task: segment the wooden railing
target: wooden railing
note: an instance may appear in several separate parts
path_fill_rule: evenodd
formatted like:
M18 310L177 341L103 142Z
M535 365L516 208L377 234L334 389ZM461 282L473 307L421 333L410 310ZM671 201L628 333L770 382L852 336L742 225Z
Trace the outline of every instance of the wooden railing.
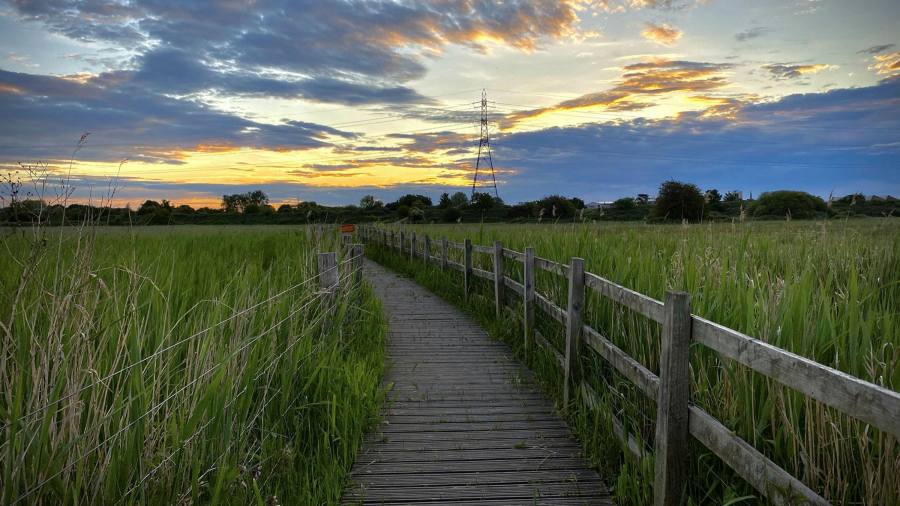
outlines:
M415 234L364 226L359 232L364 242L378 244L443 268L462 272L464 296L468 297L475 275L494 283L494 297L498 317L504 305L504 290L510 290L521 297L524 309L522 317L526 354L536 343L551 352L563 371L563 408L567 408L572 400L573 387L579 390L586 405L594 409L600 405L597 393L577 375L576 360L584 344L624 376L658 406L654 447L655 457L654 504L675 505L681 502L688 465L688 437L693 436L758 491L776 504L796 504L798 500L817 505L829 504L826 500L772 461L704 410L690 403L689 347L692 342L707 346L718 353L803 394L900 439L900 393L865 381L692 314L690 294L668 290L664 303L584 270L584 259L574 258L566 265L534 256L533 247L520 252L504 248L498 240L493 247L474 245L467 238L462 244L440 239L440 256L432 255L431 238L424 236L424 247L420 248ZM660 376L656 375L582 320L582 311L587 288L662 325L660 363ZM536 268L568 279L568 299L565 309L535 290L534 276ZM535 307L565 327L565 348L562 354L535 330ZM621 422L610 414L615 435L637 459L645 458L644 446L626 433ZM523 264L523 284L505 276L504 261L509 259ZM493 271L473 267L473 252L491 255ZM450 248L462 250L463 264L449 260Z

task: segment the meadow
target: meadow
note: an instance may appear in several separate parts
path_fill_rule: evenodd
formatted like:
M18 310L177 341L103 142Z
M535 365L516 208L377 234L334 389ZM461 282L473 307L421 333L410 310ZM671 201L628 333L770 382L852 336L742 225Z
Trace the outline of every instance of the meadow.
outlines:
M438 225L405 227L405 232L431 236L435 254L439 254L438 237L488 246L498 239L507 248L520 251L531 245L536 255L567 264L572 256L584 257L586 270L662 301L667 288L691 293L693 313L897 392L900 383L900 220L874 219L856 221L784 222L688 225L642 225L570 223L535 225ZM894 505L900 501L900 443L893 437L790 390L704 347L691 347L692 400L780 466L834 504ZM595 358L583 358L584 376L601 396L601 408L595 412L579 406L568 416L593 464L610 478L619 504L647 504L652 501L653 459L634 460L611 435L611 421L604 413L613 413L645 449L652 452L656 404L608 365ZM469 311L522 356L522 328L514 317L495 318L491 285L482 281L468 302L463 301L460 274L410 261L387 249L368 247L370 256L406 273ZM589 294L585 310L585 321L653 372L659 372L659 325L621 306ZM700 444L693 445L688 504L766 504L752 488ZM559 395L561 376L553 358L539 351L528 360L551 392ZM565 308L567 281L559 275L538 271L535 288ZM564 329L538 310L538 328L559 350L563 349ZM521 263L505 261L505 275L522 282ZM474 266L491 270L490 255L475 253ZM451 249L453 261L462 262L460 251Z
M316 252L343 251L334 232L323 234L311 227L195 227L135 228L71 227L0 229L0 456L0 504L335 504L365 429L374 421L383 398L380 385L383 370L385 325L378 302L364 285L354 285L354 262L339 252L340 290L332 296L318 288Z

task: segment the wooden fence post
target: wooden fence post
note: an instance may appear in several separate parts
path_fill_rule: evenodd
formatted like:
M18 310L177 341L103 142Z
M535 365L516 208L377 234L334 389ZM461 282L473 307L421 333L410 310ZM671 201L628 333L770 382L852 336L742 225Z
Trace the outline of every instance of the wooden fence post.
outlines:
M400 236L400 241L399 245L397 249L401 256L403 255L405 244L405 233L402 229L400 232L399 238Z
M430 237L426 234L424 237L423 261L427 265L429 264L431 256L431 244Z
M654 506L673 506L681 504L689 463L688 453L690 380L689 351L692 328L690 295L684 292L667 291L665 301L665 314L662 332L655 446Z
M352 256L353 260L352 263L354 270L354 285L359 286L362 280L362 269L364 248L363 244L354 244L352 250Z
M336 252L326 252L324 253L319 253L317 258L319 282L320 289L327 292L326 299L329 306L333 303L338 286L339 280L339 271L337 263L337 256Z
M467 302L471 286L473 273L472 268L472 244L470 239L466 238L464 241L464 298Z
M533 345L534 322L535 310L534 312L535 296L534 276L535 270L535 257L533 247L526 247L524 254L524 260L523 264L524 268L523 278L524 284L523 302L524 314L524 341L526 361L529 356Z
M446 270L448 266L448 253L449 245L447 237L443 237L441 241L441 269Z
M584 302L584 262L582 258L573 257L570 264L568 284L568 300L566 326L566 337L564 371L563 408L568 409L573 385L577 385L579 364L580 343L582 328L582 313Z
M496 318L500 318L502 311L503 304L504 274L504 267L503 246L501 241L495 241L494 244L494 285L495 296Z
M416 254L416 241L417 243L416 237L416 233L412 231L410 243L410 248L409 252L410 256L410 261L414 261Z

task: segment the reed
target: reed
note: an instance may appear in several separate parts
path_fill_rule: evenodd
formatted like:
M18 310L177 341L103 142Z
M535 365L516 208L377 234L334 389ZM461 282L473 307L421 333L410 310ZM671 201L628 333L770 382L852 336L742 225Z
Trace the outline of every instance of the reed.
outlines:
M0 391L1 504L176 504L198 503L317 504L338 502L343 483L366 428L374 421L380 406L385 326L379 304L366 286L344 290L334 299L322 297L316 277L316 251L342 251L336 236L301 227L106 229L97 227L3 231L0 261ZM349 262L341 268L341 284L350 286Z

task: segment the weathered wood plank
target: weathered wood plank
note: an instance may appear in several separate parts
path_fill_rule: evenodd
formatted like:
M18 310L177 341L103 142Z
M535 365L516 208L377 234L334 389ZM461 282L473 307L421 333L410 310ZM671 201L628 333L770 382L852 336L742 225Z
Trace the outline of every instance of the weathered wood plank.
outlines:
M508 277L504 276L503 279L504 285L520 296L520 297L524 295L524 291L525 289L523 285Z
M720 458L750 484L776 504L798 504L798 499L814 505L826 505L830 504L804 484L779 467L757 450L736 435L712 416L696 406L689 406L689 425L690 433Z
M494 241L493 264L494 270L493 274L495 302L495 315L498 320L501 316L503 307L503 302L505 283L503 248L501 241Z
M524 261L525 257L524 253L509 249L504 248L503 255L507 258L521 262Z
M779 348L697 316L692 316L693 339L738 362L816 400L900 438L900 394Z
M533 332L533 336L536 343L549 352L553 354L554 358L559 366L561 371L565 369L565 358L550 341L545 338L536 328Z
M626 431L623 424L611 413L606 414L611 421L613 433L630 453L639 460L644 458L645 454L650 453L643 447L645 446ZM595 411L601 409L601 404L598 394L586 382L582 382L580 386L583 398L585 403L590 409Z
M618 371L636 385L651 399L656 401L658 393L659 378L636 360L631 357L591 327L584 325L583 330L583 336L587 345L614 367Z
M657 300L630 289L624 287L606 279L591 273L585 273L585 284L602 295L615 301L659 323L663 323L664 319L664 310L663 303Z
M566 312L561 308L539 293L535 292L534 295L535 305L540 308L546 313L561 324L565 325L566 319Z
M539 257L535 257L535 264L536 268L563 276L568 276L568 272L569 266L562 264L546 259Z
M472 267L471 271L474 275L487 280L494 280L494 275L490 271L484 270L476 267Z

